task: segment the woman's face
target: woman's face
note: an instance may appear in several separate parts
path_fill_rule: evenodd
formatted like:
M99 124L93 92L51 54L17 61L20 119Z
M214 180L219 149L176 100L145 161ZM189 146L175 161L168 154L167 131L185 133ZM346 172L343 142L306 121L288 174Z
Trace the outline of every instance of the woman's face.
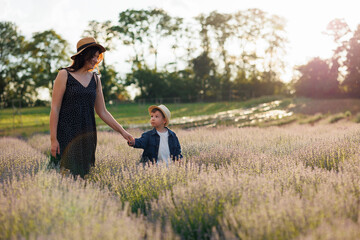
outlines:
M88 69L93 69L97 62L99 57L99 51L97 51L92 58L91 58L85 62L85 66L86 65Z

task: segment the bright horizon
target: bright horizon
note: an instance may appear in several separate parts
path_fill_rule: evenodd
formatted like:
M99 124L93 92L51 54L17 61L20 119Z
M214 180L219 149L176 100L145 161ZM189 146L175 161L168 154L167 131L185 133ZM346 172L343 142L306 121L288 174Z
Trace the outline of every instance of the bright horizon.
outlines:
M53 1L49 0L0 0L0 21L12 21L18 26L19 31L29 39L32 33L46 30L53 29L69 42L71 50L75 50L76 43L91 20L104 21L109 20L116 24L120 12L130 8L135 9L161 8L173 16L189 19L203 13L209 13L215 10L221 13L230 13L251 8L258 8L270 14L274 14L284 18L287 22L286 27L287 36L289 41L285 58L286 66L285 73L281 78L286 82L291 81L294 66L305 64L314 57L327 58L331 57L334 44L331 38L323 33L326 29L328 23L335 18L343 18L353 31L360 22L360 16L353 0L336 1L332 0L307 0L297 1L275 0L271 1L265 0L247 0L243 1L229 0L216 1L210 0L153 0L150 5L147 0L140 0L122 3L118 1L105 0L101 1L87 0L72 1L66 0ZM106 55L109 64L114 65L119 74L124 74L129 71L129 66L125 62L130 52L117 41L116 49ZM159 55L159 64L163 63L160 55Z

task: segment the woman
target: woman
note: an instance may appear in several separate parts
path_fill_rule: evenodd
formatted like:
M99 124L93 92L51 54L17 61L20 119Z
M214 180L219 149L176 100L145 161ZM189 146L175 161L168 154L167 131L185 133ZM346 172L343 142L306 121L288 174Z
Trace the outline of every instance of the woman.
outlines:
M79 175L83 178L90 171L90 167L95 165L95 155L97 140L96 126L94 113L94 109L100 118L113 129L118 132L128 141L134 141L133 137L119 124L107 110L105 105L100 78L97 74L92 72L103 59L103 52L106 51L104 47L97 43L95 39L91 37L87 37L80 40L77 44L77 53L70 58L74 61L71 66L60 70L56 78L54 83L51 107L50 120L51 154L53 157L60 156L60 167L62 171L69 172L75 176Z

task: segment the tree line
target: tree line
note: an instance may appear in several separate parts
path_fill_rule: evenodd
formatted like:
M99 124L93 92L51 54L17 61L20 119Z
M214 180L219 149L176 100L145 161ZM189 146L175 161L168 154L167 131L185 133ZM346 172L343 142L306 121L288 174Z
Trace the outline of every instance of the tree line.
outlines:
M116 99L120 101L129 99L129 93L125 90L126 86L135 85L140 92L135 99L176 98L183 102L203 100L207 101L240 100L267 95L290 93L291 88L295 90L296 95L309 97L360 96L359 73L360 53L359 48L360 27L353 32L343 20L337 19L330 22L327 31L337 45L332 58L325 60L315 58L304 65L297 67L299 74L290 84L286 84L279 79L286 63L283 60L286 53L287 38L285 29L286 21L277 15L272 15L259 9L250 9L229 13L220 13L216 11L199 15L191 19L185 19L173 16L161 9L129 9L120 12L116 24L109 21L99 22L94 20L89 22L82 36L93 36L109 51L117 51L116 46L121 44L130 50L126 60L131 70L123 76L117 72L114 66L108 63L106 56L100 67L105 102ZM21 33L15 23L3 21L0 25L0 100L6 106L11 106L12 99L21 99L22 106L32 106L42 104L38 97L38 89L51 89L59 67L70 66L69 57L72 53L69 43L52 29L34 33L30 39L26 39Z
M134 84L141 92L136 98L146 99L155 98L178 98L182 101L243 99L265 95L277 94L286 91L286 86L280 79L285 51L286 37L284 19L267 13L259 9L250 9L230 14L215 12L200 15L188 20L173 16L161 9L129 9L119 13L117 23L90 21L82 36L94 36L107 50L116 51L115 47L120 42L131 50L127 60L132 70L122 77L116 70L114 66L107 63L106 57L100 67L106 101L113 99L125 100L130 98L124 87ZM29 106L42 103L37 99L37 90L42 88L51 90L59 67L68 66L71 53L68 42L52 29L34 33L30 39L25 39L14 22L0 22L0 97L2 102L9 106L12 99L21 99L22 103ZM158 58L166 59L165 63L159 64Z

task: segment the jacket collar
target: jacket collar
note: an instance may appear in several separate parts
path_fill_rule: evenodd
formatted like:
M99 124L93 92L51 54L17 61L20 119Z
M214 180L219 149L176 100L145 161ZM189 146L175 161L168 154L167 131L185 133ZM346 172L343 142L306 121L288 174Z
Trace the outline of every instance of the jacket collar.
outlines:
M169 132L169 136L173 136L174 134L174 132L169 129L170 128L165 127L168 131ZM151 134L154 135L158 135L156 130L154 127L151 131Z

